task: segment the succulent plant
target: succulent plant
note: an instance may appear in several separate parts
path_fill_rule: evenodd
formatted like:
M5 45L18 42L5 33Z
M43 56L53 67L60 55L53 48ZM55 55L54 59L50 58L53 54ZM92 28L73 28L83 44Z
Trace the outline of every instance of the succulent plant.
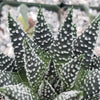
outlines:
M0 91L6 98L6 96L11 100L99 100L100 94L100 58L93 54L93 50L95 45L97 36L98 36L97 31L99 29L100 19L100 15L94 19L90 26L88 27L84 33L78 37L77 38L77 33L75 24L73 24L72 17L73 7L69 12L69 13L65 20L64 24L61 28L57 37L57 39L54 39L50 30L46 22L42 12L40 8L37 18L37 22L35 28L35 32L32 39L25 33L11 16L12 15L8 14L8 20L11 39L13 45L15 57L11 58L6 55L5 56L2 52L0 55Z

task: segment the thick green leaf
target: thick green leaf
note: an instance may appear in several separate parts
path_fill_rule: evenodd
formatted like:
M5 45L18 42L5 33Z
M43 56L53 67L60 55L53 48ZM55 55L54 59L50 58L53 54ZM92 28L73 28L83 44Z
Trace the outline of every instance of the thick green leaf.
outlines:
M61 81L58 74L55 66L53 61L50 61L50 63L48 67L47 66L47 70L44 77L51 85L55 90L58 95L62 90L63 90L61 85Z
M3 54L2 52L0 55L0 69L2 72L7 73L8 73L8 72L12 74L14 71L14 73L17 72L17 73L20 77L22 82L27 82L27 80L26 73L24 68L18 69L19 66L16 65L16 61L12 58L8 57L8 56ZM2 75L3 79L6 75L5 73L5 75L4 77ZM10 75L10 77L11 77L11 76ZM8 80L9 80L9 79L8 78Z
M40 61L40 59L34 51L33 49L32 51L32 49L27 41L25 39L24 44L25 58L24 56L25 63L25 67L24 65L26 72L26 74L31 86L32 86L35 91L35 87L37 89L42 79L43 73L45 66L44 68L44 63L43 63L41 59Z
M90 69L99 69L100 71L100 56L93 55L91 63Z
M46 22L42 12L40 7L37 17L37 22L35 26L35 31L33 36L33 40L35 44L35 45L39 46L35 49L35 51L38 55L44 62L47 67L50 59L50 54L48 53L50 48L51 48L51 44L53 43L54 37L53 39L52 34Z
M37 45L42 48L42 49L46 51L47 50L50 48L53 41L52 33L51 32L48 26L42 13L41 9L40 7L37 17L37 22L35 28L35 30L34 34L33 39L35 43L35 45Z
M4 71L0 70L0 87L10 85L14 85L20 82L20 80L17 74L12 72Z
M23 54L24 56L24 51L22 45L24 39L28 39L27 40L33 47L34 45L32 41L27 35L20 27L16 22L10 15L9 13L8 15L8 19L10 34L12 43L13 43L14 52L15 56L16 63L19 67L19 63L21 67L23 66L24 62L24 57Z
M62 27L59 33L57 38L54 42L53 44L50 52L52 53L54 57L54 61L55 61L57 65L62 64L63 64L68 60L66 59L72 55L72 43L75 37L76 29L72 22L72 8L69 12L68 16L67 16L63 26Z
M64 92L57 96L54 100L80 100L84 97L82 97L82 92L80 91L72 90L70 91Z
M94 95L91 100L100 100L100 93L99 93L95 95Z
M0 53L0 70L7 71L15 71L16 67L15 68L15 63L14 59L9 57L6 55L2 53Z
M35 96L32 95L30 89L27 87L21 84L16 84L18 85L12 85L4 86L0 88L0 91L8 96L10 100L36 100Z
M83 55L79 55L81 56L75 57L68 62L69 63L64 64L61 68L61 73L62 79L64 82L66 86L66 88L74 87L73 86L73 85L75 81L75 80L77 77L78 73L81 68L82 61L83 57Z
M81 79L77 80L77 84L75 85L77 89L83 91L83 97L84 99L82 100L92 100L93 97L99 93L100 93L100 71L97 69L93 69L95 70L84 71L84 74L79 78Z
M40 47L38 47L38 48L34 50L41 60L44 62L45 66L48 66L48 64L51 58L51 56L47 50L47 52L45 51Z
M53 100L56 94L56 93L54 89L48 81L43 81L41 85L40 84L39 92L39 96L40 100Z
M86 67L88 67L89 66L91 57L93 54L94 45L95 45L98 34L97 33L98 28L99 30L100 18L100 14L99 16L95 18L91 24L82 35L80 35L74 42L74 46L73 44L74 48L73 46L74 49L73 50L75 55L85 54L84 65Z

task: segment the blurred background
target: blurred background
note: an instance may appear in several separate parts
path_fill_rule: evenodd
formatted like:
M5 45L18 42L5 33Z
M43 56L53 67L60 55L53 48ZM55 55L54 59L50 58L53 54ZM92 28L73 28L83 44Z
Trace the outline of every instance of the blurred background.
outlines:
M12 44L10 40L8 25L7 18L8 12L10 12L12 17L18 22L25 32L31 36L34 34L34 29L37 17L37 14L39 9L39 5L41 4L42 10L43 13L48 24L48 25L52 31L54 37L56 38L58 31L62 25L66 16L67 16L69 10L72 6L74 7L73 14L73 21L76 25L77 29L77 32L78 36L84 32L84 31L88 26L90 24L94 17L100 14L100 0L0 0L0 52L2 52L6 54L11 57L14 57L13 51ZM95 49L94 48L94 53L98 56L100 56L100 29L98 32L98 37Z

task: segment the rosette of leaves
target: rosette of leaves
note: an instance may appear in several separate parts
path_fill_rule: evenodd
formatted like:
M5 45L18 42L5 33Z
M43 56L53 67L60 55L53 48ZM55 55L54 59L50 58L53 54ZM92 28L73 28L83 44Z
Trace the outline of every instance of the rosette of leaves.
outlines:
M37 18L37 23L35 27L35 33L32 41L30 38L20 27L16 22L10 15L9 13L8 18L8 20L11 39L13 46L14 50L15 58L11 58L7 56L2 53L0 55L0 92L6 96L11 100L93 100L99 100L100 88L100 71L99 69L100 65L100 61L99 57L93 56L93 51L94 45L96 41L97 36L97 32L100 21L100 16L97 17L81 36L77 38L76 29L75 24L73 24L72 19L72 11L73 9L70 10L68 16L67 16L63 26L61 27L60 31L56 40L52 37L52 34L46 23L45 19L42 13L41 9L40 8ZM58 70L59 67L59 72Z

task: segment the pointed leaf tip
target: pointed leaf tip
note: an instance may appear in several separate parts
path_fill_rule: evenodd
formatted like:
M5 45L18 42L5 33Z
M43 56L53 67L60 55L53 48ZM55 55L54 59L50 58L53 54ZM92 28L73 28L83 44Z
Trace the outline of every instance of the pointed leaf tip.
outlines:
M39 5L39 12L41 12L41 5Z
M70 12L73 12L73 5L70 10Z
M8 18L11 16L9 11L8 14Z
M14 21L11 19L13 19L9 11L8 14L8 22L10 25L10 21Z
M50 48L53 41L53 39L51 31L48 26L45 19L43 14L41 10L42 9L40 9L37 16L37 22L35 26L35 32L34 30L33 40L36 45L42 49L46 51L47 50Z

